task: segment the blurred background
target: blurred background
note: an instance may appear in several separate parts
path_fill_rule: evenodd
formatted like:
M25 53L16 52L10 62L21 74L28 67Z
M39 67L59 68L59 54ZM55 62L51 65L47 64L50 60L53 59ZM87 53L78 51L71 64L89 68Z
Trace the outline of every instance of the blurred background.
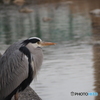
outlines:
M32 82L31 86L43 100L100 100L100 96L94 97L96 96L71 96L71 92L96 92L100 93L100 70L99 66L100 60L99 61L100 55L100 41L99 43L100 37L100 9L99 11L100 5L100 1L98 0L0 0L0 52L2 53L13 43L20 40L35 36L39 37L44 41L49 41L57 43L57 45L43 48L44 54L44 61L42 67L36 80Z

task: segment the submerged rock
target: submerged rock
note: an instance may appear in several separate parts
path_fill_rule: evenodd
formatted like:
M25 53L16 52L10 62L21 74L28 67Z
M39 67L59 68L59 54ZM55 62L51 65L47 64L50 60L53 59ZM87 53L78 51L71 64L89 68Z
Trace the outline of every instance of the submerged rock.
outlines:
M95 9L91 11L90 10L90 14L91 14L97 17L100 17L100 9Z
M28 8L23 8L19 10L19 12L24 13L29 13L33 12L33 10Z
M24 5L25 1L26 0L14 0L13 3L20 6Z

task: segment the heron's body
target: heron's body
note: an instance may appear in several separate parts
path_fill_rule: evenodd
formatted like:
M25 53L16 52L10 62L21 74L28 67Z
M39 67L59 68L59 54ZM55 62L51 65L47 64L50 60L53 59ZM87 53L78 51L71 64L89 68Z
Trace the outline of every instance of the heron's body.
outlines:
M21 41L16 43L15 43L8 48L5 52L0 59L0 100L11 100L12 96L17 93L17 92L22 91L28 86L36 75L37 71L39 70L42 63L43 57L42 49L40 47L36 47L36 48L32 46L32 43L23 43L23 41ZM22 50L21 48L22 46Z

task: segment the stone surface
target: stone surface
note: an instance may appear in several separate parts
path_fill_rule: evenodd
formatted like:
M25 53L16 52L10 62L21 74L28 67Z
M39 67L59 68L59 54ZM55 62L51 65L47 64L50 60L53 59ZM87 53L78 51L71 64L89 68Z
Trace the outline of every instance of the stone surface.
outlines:
M19 99L17 100L42 100L37 94L31 87L27 87L24 91L19 93ZM14 100L14 98L11 99Z

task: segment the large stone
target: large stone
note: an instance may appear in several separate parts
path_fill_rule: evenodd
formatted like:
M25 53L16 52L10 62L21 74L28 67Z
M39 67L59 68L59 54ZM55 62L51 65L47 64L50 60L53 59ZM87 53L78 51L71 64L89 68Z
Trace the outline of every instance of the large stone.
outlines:
M37 94L31 87L27 87L24 91L19 93L19 99L17 100L42 100ZM11 99L14 100L14 98Z

